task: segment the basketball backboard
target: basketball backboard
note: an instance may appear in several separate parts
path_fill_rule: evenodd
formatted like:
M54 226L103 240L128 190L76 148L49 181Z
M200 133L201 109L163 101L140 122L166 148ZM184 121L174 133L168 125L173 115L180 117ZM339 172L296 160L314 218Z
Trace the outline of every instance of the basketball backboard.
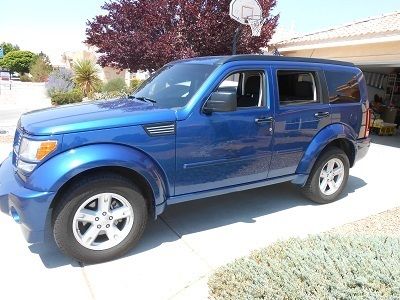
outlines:
M248 19L261 19L262 17L262 8L260 4L257 0L232 0L231 4L230 5L230 14L231 18L243 24L248 24Z

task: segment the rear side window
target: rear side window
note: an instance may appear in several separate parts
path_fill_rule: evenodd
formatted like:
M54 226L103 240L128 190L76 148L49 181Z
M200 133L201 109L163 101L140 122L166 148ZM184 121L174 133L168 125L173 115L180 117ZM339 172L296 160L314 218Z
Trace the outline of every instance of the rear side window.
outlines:
M360 101L360 91L358 82L357 77L357 73L349 71L325 71L325 74L327 82L329 95L329 99L331 104L355 103Z
M308 104L319 103L317 87L317 77L315 72L309 71L295 71L286 70L284 71L278 71L277 74L279 90L279 97L281 106L290 105L301 105Z

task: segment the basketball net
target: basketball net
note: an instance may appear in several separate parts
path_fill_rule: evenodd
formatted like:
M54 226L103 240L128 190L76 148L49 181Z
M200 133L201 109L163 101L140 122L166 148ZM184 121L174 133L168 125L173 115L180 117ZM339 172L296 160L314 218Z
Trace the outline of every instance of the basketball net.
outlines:
M261 16L257 18L257 17L248 18L247 21L247 22L250 27L252 32L252 36L254 36L258 37L261 35L261 31L264 24L266 20L266 18L262 18Z

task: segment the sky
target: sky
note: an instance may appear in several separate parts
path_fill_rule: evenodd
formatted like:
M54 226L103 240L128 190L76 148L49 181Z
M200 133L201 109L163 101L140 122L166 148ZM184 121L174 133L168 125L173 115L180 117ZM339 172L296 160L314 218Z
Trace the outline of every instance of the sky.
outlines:
M104 12L100 7L106 0L0 0L0 42L6 41L18 44L23 50L30 50L37 53L42 51L49 55L52 60L60 60L62 52L82 50L85 37L86 21ZM277 0L277 6L273 13L280 14L279 28L291 29L298 33L307 33L369 17L400 10L400 0L335 0L331 1L321 0Z

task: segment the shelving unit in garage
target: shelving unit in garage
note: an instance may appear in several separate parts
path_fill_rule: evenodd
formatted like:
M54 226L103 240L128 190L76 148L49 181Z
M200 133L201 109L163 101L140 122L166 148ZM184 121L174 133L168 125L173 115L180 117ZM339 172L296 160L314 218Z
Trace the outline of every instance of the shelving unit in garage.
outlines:
M386 91L385 98L386 101L389 106L398 106L400 97L400 74L398 73L393 73L388 75Z

